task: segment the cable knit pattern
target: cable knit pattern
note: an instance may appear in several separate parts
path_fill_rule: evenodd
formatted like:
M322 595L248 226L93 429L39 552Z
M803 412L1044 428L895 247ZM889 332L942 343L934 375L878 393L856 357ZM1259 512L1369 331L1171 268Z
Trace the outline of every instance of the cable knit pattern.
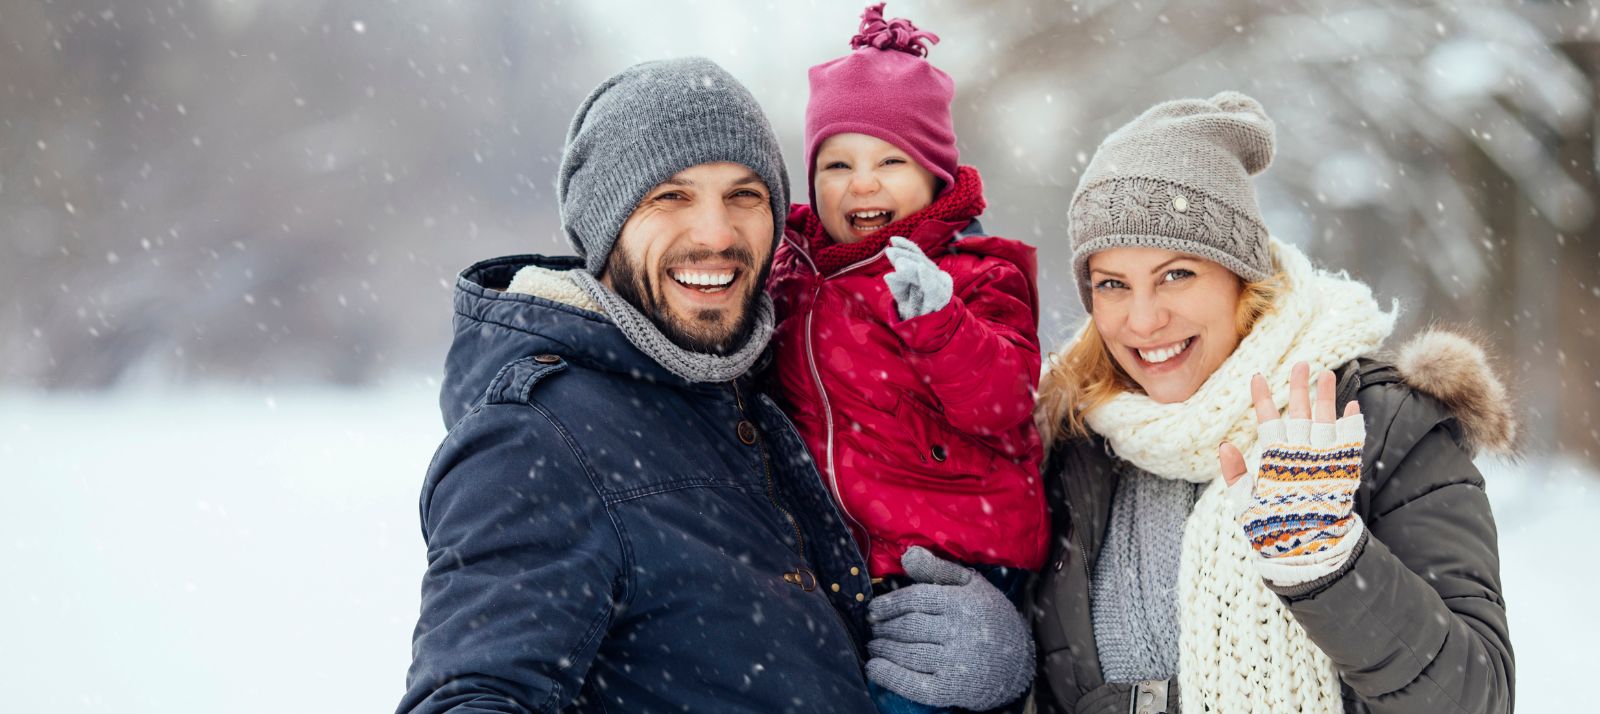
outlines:
M1069 227L1074 272L1085 309L1092 309L1088 260L1095 252L1118 246L1158 247L1202 256L1223 265L1248 281L1268 278L1271 268L1266 235L1251 178L1269 166L1275 149L1275 125L1257 100L1238 92L1226 91L1207 99L1180 99L1157 104L1104 139L1085 169L1071 202Z
M1117 456L1156 476L1207 484L1185 526L1181 548L1178 599L1180 606L1179 692L1186 711L1241 712L1342 712L1339 679L1331 662L1310 640L1252 564L1257 555L1239 527L1216 457L1217 446L1224 438L1244 449L1248 467L1255 471L1261 458L1248 383L1255 372L1265 375L1280 408L1286 404L1291 366L1306 361L1314 370L1332 368L1376 350L1393 329L1395 312L1383 312L1368 287L1343 275L1318 271L1298 249L1273 239L1273 255L1291 285L1270 314L1262 318L1231 355L1186 402L1160 405L1144 395L1125 393L1085 415L1091 430L1106 437Z
M1118 480L1104 542L1094 568L1090 601L1092 621L1103 676L1107 682L1124 683L1168 679L1178 672L1179 646L1179 616L1177 591L1180 569L1180 546L1182 532L1199 494L1197 484L1152 476L1122 461L1116 461Z
M1161 179L1141 177L1120 177L1084 189L1073 204L1069 220L1080 241L1076 249L1087 255L1108 247L1125 246L1153 247L1195 254L1222 264L1235 274L1255 279L1266 277L1259 266L1270 265L1267 229L1250 211L1238 209L1196 187Z

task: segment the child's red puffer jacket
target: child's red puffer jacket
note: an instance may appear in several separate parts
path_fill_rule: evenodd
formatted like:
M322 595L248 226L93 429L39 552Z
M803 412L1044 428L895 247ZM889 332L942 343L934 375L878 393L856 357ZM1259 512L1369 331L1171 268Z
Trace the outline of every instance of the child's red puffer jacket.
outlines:
M983 206L980 197L972 216L921 220L907 236L954 279L954 298L934 313L902 321L883 276L894 269L881 251L824 275L817 267L813 247L828 242L809 205L792 208L787 233L776 254L769 289L777 306L774 383L860 544L873 576L903 575L899 557L914 544L960 562L1038 569L1045 555L1049 528L1039 470L1043 450L1031 416L1040 366L1035 250L1019 241L984 235L974 216ZM980 186L976 170L963 166L958 180Z

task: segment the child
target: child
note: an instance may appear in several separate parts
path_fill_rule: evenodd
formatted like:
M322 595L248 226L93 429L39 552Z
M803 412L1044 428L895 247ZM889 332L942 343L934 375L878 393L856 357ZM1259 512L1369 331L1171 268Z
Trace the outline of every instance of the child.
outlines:
M976 219L985 206L978 170L959 165L950 109L954 88L950 77L923 59L935 37L900 19L884 22L881 4L868 8L849 55L811 68L805 142L812 204L793 206L773 267L771 288L780 319L774 337L777 388L857 539L879 592L908 584L900 557L914 545L973 568L1016 601L1027 570L1037 570L1045 556L1049 525L1038 473L1042 447L1031 417L1040 364L1034 250L1021 242L986 235ZM911 702L874 683L880 711L934 712L943 710Z

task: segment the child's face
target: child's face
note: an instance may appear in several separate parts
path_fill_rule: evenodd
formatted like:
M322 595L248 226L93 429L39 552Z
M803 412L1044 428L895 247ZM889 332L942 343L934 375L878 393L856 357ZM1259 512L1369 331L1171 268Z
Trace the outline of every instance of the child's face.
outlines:
M937 179L927 169L912 160L906 152L883 140L859 133L835 134L825 140L817 152L812 194L823 225L833 241L846 244L860 241L898 219L911 215L932 202Z

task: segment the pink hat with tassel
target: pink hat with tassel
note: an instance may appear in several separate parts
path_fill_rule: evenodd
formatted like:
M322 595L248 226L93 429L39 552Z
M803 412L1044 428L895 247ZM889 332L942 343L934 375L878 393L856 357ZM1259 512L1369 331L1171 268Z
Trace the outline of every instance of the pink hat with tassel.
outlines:
M810 94L806 112L805 136L808 184L813 184L817 150L828 137L843 133L861 133L881 139L908 153L912 159L934 174L946 189L953 184L959 158L950 109L955 92L952 78L926 61L928 49L923 42L938 43L937 35L917 29L908 19L883 20L884 2L866 8L858 34L851 39L851 54L809 68Z

